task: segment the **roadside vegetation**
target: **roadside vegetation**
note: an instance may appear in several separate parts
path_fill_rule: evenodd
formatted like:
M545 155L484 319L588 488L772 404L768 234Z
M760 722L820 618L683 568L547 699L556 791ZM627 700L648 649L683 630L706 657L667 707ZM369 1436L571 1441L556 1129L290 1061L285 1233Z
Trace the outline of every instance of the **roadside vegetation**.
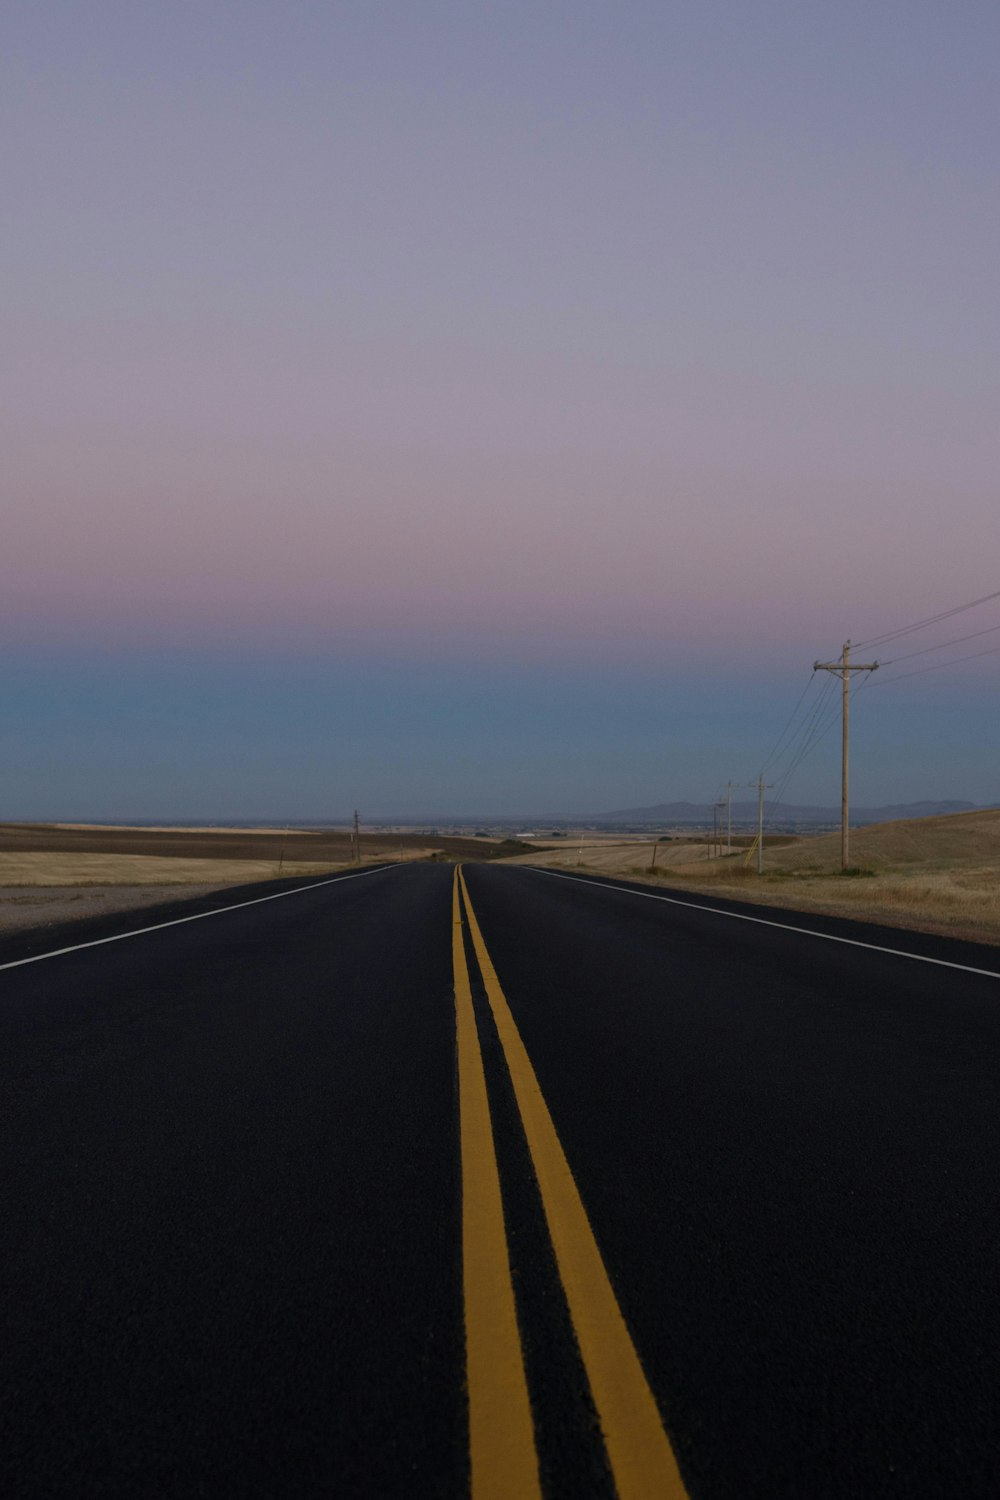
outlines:
M0 824L0 934L34 926L46 926L116 911L131 910L185 897L277 878L311 878L377 863L467 858L490 859L524 851L525 845L511 840L361 829L360 858L356 860L351 829L148 828L43 824Z
M698 843L677 840L659 845L652 870L653 842L635 842L543 852L518 861L620 876L650 884L715 893L749 901L848 916L858 919L1000 944L1000 808L880 824L851 830L852 868L841 874L839 833L765 843L764 874L759 876L746 848L709 858L703 836Z

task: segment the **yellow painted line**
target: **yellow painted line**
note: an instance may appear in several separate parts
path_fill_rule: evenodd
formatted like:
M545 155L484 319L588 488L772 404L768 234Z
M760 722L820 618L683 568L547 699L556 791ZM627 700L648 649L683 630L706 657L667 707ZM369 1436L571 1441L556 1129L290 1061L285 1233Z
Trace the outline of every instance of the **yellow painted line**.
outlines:
M582 1358L595 1403L619 1500L686 1500L686 1491L652 1394L619 1307L578 1190L535 1075L483 939L460 869L458 874L479 967L504 1050L542 1198L548 1226Z
M464 946L459 895L459 874L457 868L453 889L453 960L457 1027L463 1211L463 1274L472 1500L540 1500L541 1494L533 1425L512 1284L500 1186L486 1085Z

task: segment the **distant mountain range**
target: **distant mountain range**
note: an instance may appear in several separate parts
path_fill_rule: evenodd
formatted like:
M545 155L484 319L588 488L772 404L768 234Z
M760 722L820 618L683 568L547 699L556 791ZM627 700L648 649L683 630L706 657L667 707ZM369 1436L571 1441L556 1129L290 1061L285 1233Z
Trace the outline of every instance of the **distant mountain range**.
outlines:
M594 824L711 824L713 820L713 803L672 802L600 814L588 820ZM967 801L945 800L876 806L851 807L850 820L853 825L936 816L976 810L978 805ZM831 807L782 803L776 805L765 802L765 815L771 822L776 818L785 824L839 823L841 814L839 805ZM756 801L734 802L731 810L734 822L751 823L756 821L758 812Z
M596 814L534 814L521 816L441 813L416 817L411 814L371 814L361 822L368 827L419 828L439 832L478 829L493 831L556 830L585 827L630 828L685 826L712 827L714 804L677 801ZM278 828L313 829L351 826L350 817L287 818L277 814L271 818L243 819L236 818L192 819L178 816L153 819L101 820L92 818L66 819L67 824L78 820L93 826L116 826L123 822L137 828L167 825L174 827ZM958 799L857 807L851 809L851 824L863 824L930 817L978 810L982 805ZM839 826L841 807L765 802L765 818L769 827ZM756 827L757 801L733 802L732 814L735 825Z

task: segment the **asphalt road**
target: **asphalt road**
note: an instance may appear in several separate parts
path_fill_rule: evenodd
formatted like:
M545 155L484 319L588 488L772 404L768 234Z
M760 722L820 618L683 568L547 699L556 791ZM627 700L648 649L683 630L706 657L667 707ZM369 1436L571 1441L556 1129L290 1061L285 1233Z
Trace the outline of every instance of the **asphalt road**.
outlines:
M467 1496L483 1500L680 1497L703 1500L998 1496L1000 1488L1000 956L995 949L754 907L497 865L464 866L465 894L448 866L393 867L294 888L291 881L0 942L4 1213L1 1219L0 1491L13 1496Z

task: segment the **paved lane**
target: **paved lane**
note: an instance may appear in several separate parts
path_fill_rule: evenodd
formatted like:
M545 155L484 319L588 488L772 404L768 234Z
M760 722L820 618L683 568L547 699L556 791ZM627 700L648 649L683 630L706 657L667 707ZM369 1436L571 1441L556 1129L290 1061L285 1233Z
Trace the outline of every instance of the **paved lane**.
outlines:
M450 938L451 870L425 867L386 871L0 973L0 1054L3 1058L3 1349L0 1412L0 1488L6 1495L409 1495L461 1493L467 1466L461 1364L460 1212L454 1105L454 1018Z
M135 1495L467 1496L477 1500L823 1500L827 1497L994 1497L999 1494L1000 980L787 930L806 927L981 968L1000 967L993 951L778 912L778 928L644 897L618 883L566 879L509 866L420 867L369 872L0 972L5 1213L0 1223L5 1334L0 1377L0 1486L17 1496ZM35 954L58 939L32 936L0 944L0 966ZM133 915L78 929L76 940L127 931ZM209 910L205 901L160 916Z
M638 897L633 893L511 868L474 867L467 880L487 946L551 1112L692 1497L995 1496L1000 1492L1000 1191L1000 981ZM1000 968L991 950L915 937L911 946L939 959ZM910 935L803 917L800 923L871 942L910 947Z

